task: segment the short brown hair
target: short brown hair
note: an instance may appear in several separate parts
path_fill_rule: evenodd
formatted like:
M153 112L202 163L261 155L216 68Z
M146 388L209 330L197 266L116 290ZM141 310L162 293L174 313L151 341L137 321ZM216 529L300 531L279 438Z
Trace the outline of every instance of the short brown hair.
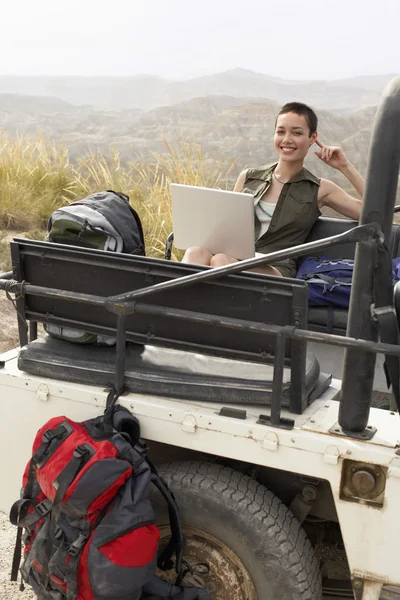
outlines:
M310 136L317 131L318 121L317 115L312 108L307 105L303 103L297 102L289 102L284 105L280 110L277 116L276 123L279 115L286 114L292 112L298 115L304 116L307 121L309 128L310 132Z

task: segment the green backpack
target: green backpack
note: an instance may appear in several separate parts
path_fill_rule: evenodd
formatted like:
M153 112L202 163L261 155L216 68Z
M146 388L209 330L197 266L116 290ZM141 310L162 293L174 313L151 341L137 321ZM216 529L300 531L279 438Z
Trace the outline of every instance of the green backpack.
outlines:
M129 203L129 197L124 194L110 190L96 193L62 208L57 209L51 216L48 222L48 240L52 242L108 251L119 252L145 256L145 245L142 225L139 216ZM84 344L95 343L99 345L115 345L115 338L84 332L75 329L53 325L45 325L45 331L54 337L76 343Z

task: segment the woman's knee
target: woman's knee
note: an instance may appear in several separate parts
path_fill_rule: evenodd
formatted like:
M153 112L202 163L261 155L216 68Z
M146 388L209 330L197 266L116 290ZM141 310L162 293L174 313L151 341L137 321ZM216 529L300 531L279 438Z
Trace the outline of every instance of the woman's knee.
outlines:
M211 260L213 256L209 251L204 248L200 247L189 247L185 252L182 262L192 264L196 264L205 265L209 266L211 264Z
M223 266L227 265L232 264L239 261L237 259L229 255L221 253L219 253L212 256L210 264L213 267Z

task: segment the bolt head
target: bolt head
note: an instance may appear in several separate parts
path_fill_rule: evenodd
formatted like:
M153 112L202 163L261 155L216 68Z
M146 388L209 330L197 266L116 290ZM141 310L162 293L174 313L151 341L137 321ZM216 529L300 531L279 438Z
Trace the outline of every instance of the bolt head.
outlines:
M315 500L317 496L317 489L311 485L307 485L303 487L302 493L303 497L306 502L310 502Z
M363 496L370 494L374 489L376 485L376 480L374 474L369 471L365 469L358 469L353 473L352 478L352 484L354 488L357 493Z

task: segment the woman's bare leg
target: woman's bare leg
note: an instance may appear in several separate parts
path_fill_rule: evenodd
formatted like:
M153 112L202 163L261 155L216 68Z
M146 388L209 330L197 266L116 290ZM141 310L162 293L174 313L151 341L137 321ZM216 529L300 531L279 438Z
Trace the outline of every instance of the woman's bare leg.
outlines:
M215 267L223 266L239 262L237 259L229 255L221 253L219 253L211 257L210 266Z
M203 265L210 266L213 255L207 250L203 248L199 247L191 247L187 249L181 262L191 264Z
M220 253L212 256L210 264L213 267L223 266L239 262L237 259L229 255ZM249 272L253 272L261 274L264 274L283 277L280 271L274 267L270 265L264 265L259 267L249 270Z
M192 247L187 249L181 262L192 264L197 264L215 267L225 266L233 263L240 262L235 258L226 254L220 253L213 255L205 249L200 247ZM264 265L250 270L248 271L251 272L282 277L281 272L276 268L270 265Z
M282 277L283 276L281 272L276 268L271 265L263 265L250 270L250 271L256 273L270 275Z

